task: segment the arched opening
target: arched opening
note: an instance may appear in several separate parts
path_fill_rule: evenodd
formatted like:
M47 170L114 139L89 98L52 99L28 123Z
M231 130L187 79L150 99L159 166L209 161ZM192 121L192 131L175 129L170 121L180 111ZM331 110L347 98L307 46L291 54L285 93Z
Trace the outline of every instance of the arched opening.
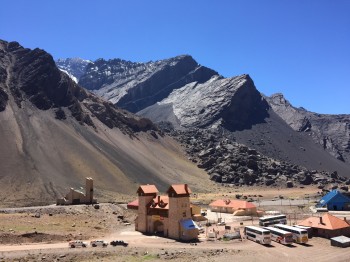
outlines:
M163 222L162 222L158 220L157 219L154 223L153 227L154 229L155 234L159 236L163 236L164 234L164 226Z

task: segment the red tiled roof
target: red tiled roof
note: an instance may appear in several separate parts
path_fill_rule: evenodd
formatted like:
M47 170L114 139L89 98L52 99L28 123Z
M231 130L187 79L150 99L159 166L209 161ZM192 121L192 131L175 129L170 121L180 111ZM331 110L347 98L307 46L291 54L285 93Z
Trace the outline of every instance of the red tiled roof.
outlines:
M220 199L209 204L209 206L216 207L230 207L234 209L241 209L256 208L256 206L250 202L239 200Z
M155 185L141 185L137 191L139 191L141 189L143 193L148 194L153 193L157 193L159 192Z
M168 191L172 189L174 190L176 194L180 195L185 194L190 194L192 193L191 189L186 185L188 184L177 184L175 185L171 185L167 192L170 192Z
M158 196L152 199L154 200L149 204L151 204L150 208L159 209L169 209L169 200L168 196Z
M136 209L137 210L138 209L139 203L138 199L135 200L127 204L127 209Z
M148 207L151 209L169 209L169 200L168 196L158 196L154 198L147 204L151 205ZM137 210L139 206L139 202L138 199L135 199L135 200L127 204L127 208L130 209L135 209ZM158 201L159 199L161 204L158 203Z
M310 217L299 223L299 225L317 228L323 229L334 230L349 227L349 224L345 221L344 220L334 216L330 214L326 214L322 216L322 225L320 217Z

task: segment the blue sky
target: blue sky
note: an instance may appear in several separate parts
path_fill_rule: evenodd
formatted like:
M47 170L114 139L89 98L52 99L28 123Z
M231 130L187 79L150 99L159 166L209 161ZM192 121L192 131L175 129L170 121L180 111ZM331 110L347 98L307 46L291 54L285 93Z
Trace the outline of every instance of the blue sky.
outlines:
M248 73L253 79L258 90L267 95L280 92L295 106L302 106L311 111L322 113L350 113L350 1L346 0L222 0L218 1L200 0L152 0L148 1L142 0L69 0L52 1L2 0L1 4L0 17L0 39L20 42L23 46L31 48L39 47L51 53L54 58L78 57L94 60L101 57L106 59L117 58L142 62L161 59L183 54L191 54L199 63L217 71L226 77Z

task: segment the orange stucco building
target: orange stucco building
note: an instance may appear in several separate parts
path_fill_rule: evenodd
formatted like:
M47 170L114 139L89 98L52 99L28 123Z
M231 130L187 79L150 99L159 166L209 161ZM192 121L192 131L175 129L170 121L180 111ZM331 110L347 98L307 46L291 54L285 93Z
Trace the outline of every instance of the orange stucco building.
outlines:
M214 212L231 213L236 216L261 216L262 212L257 210L256 206L252 203L245 201L241 200L219 199L209 204L211 211Z

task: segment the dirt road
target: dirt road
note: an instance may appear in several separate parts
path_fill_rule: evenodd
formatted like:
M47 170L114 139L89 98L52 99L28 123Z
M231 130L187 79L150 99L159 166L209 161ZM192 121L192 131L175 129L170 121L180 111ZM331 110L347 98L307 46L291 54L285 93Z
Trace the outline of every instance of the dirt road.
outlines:
M141 257L151 254L155 261L165 255L174 254L174 261L191 261L197 254L197 261L225 261L234 258L240 261L331 261L348 261L350 256L350 249L343 249L330 246L329 240L318 238L312 238L307 245L302 245L294 244L289 247L273 242L272 245L267 247L248 240L238 241L204 241L205 235L201 235L202 241L195 245L177 242L169 239L153 236L146 236L134 231L132 226L128 226L123 229L104 238L105 240L120 239L129 242L128 248L117 248L110 246L106 248L93 248L91 247L75 249L75 250L68 248L68 243L44 244L14 245L4 245L0 246L0 258L8 259L17 255L23 256L40 252L39 254L50 253L59 254L66 253L68 258L70 253L78 256L91 255L91 251L104 253L111 255L111 260L108 260L108 255L106 255L104 261L127 261L129 256L134 256L137 254Z

